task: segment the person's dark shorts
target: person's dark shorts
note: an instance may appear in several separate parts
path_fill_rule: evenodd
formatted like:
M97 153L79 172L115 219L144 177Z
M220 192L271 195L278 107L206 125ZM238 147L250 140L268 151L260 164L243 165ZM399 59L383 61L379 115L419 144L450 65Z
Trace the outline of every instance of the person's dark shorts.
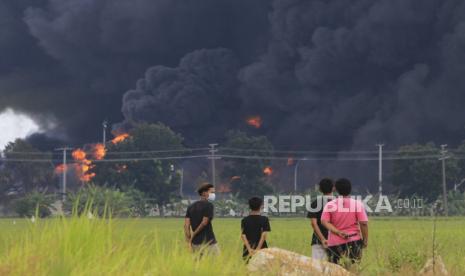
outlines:
M358 241L354 241L347 243L335 246L332 246L328 248L329 254L329 258L330 262L337 264L338 264L341 258L348 258L352 263L359 262L361 259L362 255L363 241L361 240L356 240Z

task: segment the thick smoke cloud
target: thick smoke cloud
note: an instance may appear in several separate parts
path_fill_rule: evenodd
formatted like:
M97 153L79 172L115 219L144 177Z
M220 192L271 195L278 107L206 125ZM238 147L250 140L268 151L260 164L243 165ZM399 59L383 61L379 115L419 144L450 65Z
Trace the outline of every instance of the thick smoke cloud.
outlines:
M36 40L29 32L28 26L23 20L23 14L25 9L32 6L43 7L46 1L38 0L27 0L11 1L0 1L0 111L7 107L15 107L16 109L32 111L40 111L40 115L46 115L49 105L45 102L52 97L54 91L53 87L58 81L49 78L58 72L56 63L45 54L36 44ZM43 103L41 110L36 109L34 105L40 102ZM44 73L44 68L49 68L48 73ZM30 101L31 97L37 99L36 101Z
M1 49L8 48L4 56L12 58L10 64L3 63L0 69L0 88L15 97L6 97L2 104L33 113L46 110L59 119L61 130L65 129L69 140L75 143L94 141L100 136L100 124L106 117L112 122L122 121L121 97L148 68L156 65L175 66L184 55L198 49L223 47L232 50L242 64L250 63L266 46L268 34L268 13L271 6L268 0L249 1L245 0L203 0L199 1L183 0L54 0L32 1L4 0L8 9L0 9L6 14L6 24L0 27L11 36L19 36L14 42L9 37L2 41ZM32 67L34 69L14 75L2 73L3 64L9 69L16 65L20 69ZM47 62L38 62L41 57Z
M138 81L136 89L127 92L123 99L123 112L127 123L146 121L152 122L161 121L178 131L185 134L190 143L199 143L214 139L221 138L229 128L237 124L237 113L240 108L240 102L236 92L239 84L236 77L238 70L238 60L230 50L224 49L216 49L214 50L199 50L191 53L182 58L178 67L172 68L161 66L156 66L147 70L144 78Z
M465 68L465 52L464 47L465 27L464 1L411 0L347 1L314 1L276 0L271 18L272 38L267 52L257 62L245 67L239 75L244 85L241 94L248 110L260 108L266 120L272 122L266 131L280 143L293 144L319 144L370 147L377 141L384 141L395 144L432 140L458 142L464 133L465 119L461 105L464 98L465 80L462 76Z
M254 132L265 134L279 147L372 148L374 143L381 141L391 145L429 141L458 143L465 134L465 119L462 106L465 88L465 2L460 0L329 0L198 0L72 0L22 1L6 0L0 10L7 23L1 26L0 48L7 62L0 64L0 84L3 104L35 112L48 109L66 128L69 138L83 143L97 138L101 120L121 121L123 126L137 121L164 122L180 132L191 142L204 144L218 139L229 128L246 128L244 118L249 115L263 116L263 128ZM11 91L8 98L3 96L6 90Z

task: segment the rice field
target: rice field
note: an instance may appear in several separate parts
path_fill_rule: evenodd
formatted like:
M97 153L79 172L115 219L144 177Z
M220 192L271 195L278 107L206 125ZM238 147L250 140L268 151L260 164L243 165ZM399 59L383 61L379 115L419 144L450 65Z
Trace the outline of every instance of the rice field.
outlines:
M214 230L222 252L221 256L215 258L205 257L199 261L188 252L183 240L182 219L169 218L165 219L121 219L105 220L82 218L50 219L33 222L23 219L0 219L0 275L201 275L244 275L248 273L241 258L240 219L215 218L213 222ZM407 273L411 275L420 270L433 251L433 219L399 218L372 218L369 225L370 229L369 247L364 253L363 260L359 268L359 275L403 275ZM451 275L465 275L465 218L449 218L436 220L436 251L443 259ZM304 218L271 218L272 231L268 240L270 246L283 248L307 255L311 254L311 231L309 221Z

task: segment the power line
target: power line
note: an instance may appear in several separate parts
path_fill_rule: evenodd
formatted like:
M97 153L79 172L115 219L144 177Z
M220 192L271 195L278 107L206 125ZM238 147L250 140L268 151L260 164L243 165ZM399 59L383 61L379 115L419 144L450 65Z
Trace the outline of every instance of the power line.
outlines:
M92 162L122 162L137 161L158 160L181 159L204 158L212 158L211 154L203 154L199 155L189 155L167 156L149 156L139 157L117 158L93 159L86 159ZM379 156L361 156L359 157L293 157L294 161L304 160L309 161L379 161ZM268 156L246 155L222 154L215 154L215 158L240 159L269 160L277 160L288 161L289 157L277 156ZM383 156L383 160L393 161L394 160L430 160L440 158L441 154L435 154L433 155L425 155ZM1 157L0 162L61 162L57 159L48 159L16 158ZM450 159L461 160L465 160L465 155L457 155L453 156L450 156Z
M219 150L245 152L254 152L273 153L277 153L300 154L332 154L336 155L341 154L374 154L378 155L378 151L364 151L360 150L346 151L309 151L291 150L287 151L281 150L275 150L253 149L246 149L236 148L224 147L220 147ZM423 149L421 150L410 150L395 151L393 150L389 151L383 150L384 153L398 154L411 153L422 153L420 152L428 153L432 153L436 151Z
M107 152L106 155L128 154L136 154L155 153L167 153L184 152L203 151L209 150L209 148L195 148L193 149L184 149L168 150L164 150L146 151L136 151L118 152ZM91 153L93 152L88 152Z
M221 147L216 149L219 151L248 152L253 152L277 154L281 153L292 154L300 154L333 155L342 155L340 154L349 155L351 154L356 155L366 155L370 154L377 155L379 151L363 151L359 150L349 151L301 151L297 150L293 151L273 150L255 149L232 148L227 147ZM204 146L203 148L187 148L183 149L161 150L130 151L123 151L115 152L117 151L106 152L106 155L140 154L161 153L189 152L200 151L206 151L212 149ZM389 151L383 150L383 153L392 154L424 153L427 154L435 153L440 154L440 150L437 151L428 149L429 150L424 149L422 150L415 150ZM45 152L39 152L36 151L32 152L3 152L4 155L52 155L55 153L49 151ZM465 150L452 150L448 152L457 153L465 153ZM84 150L85 153L90 154L95 151L89 150Z

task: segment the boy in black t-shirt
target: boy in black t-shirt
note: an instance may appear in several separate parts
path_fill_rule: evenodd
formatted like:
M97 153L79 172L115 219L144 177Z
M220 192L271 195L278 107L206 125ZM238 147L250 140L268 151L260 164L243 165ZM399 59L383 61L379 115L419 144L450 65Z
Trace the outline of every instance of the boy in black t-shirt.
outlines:
M328 253L327 251L328 245L327 241L328 237L328 231L321 223L321 215L322 215L324 206L332 199L332 194L334 190L334 184L333 179L325 178L320 181L319 185L319 189L323 196L318 196L316 200L311 203L311 209L308 213L306 217L311 219L311 226L313 230L312 241L312 258L320 260L328 260Z
M249 206L251 210L248 216L242 219L241 224L242 233L241 237L244 243L243 254L243 258L247 259L254 254L258 250L268 247L266 241L267 233L271 231L270 224L268 218L260 215L260 211L263 205L263 200L257 197L252 197L254 198L249 199Z
M187 210L185 218L184 231L186 240L190 249L195 252L199 251L201 256L205 253L212 255L219 255L219 248L213 231L212 222L214 214L214 207L211 201L215 200L215 189L213 185L205 182L198 190L198 194L200 195L200 200L190 205Z

